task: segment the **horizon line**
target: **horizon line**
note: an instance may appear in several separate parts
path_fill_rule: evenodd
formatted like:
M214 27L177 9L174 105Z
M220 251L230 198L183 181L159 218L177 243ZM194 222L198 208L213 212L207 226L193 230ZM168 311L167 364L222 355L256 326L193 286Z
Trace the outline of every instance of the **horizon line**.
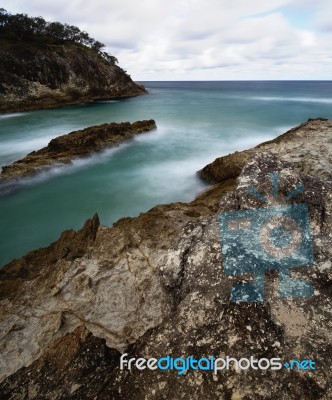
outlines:
M136 79L133 81L138 82L136 81L142 82L140 81L149 82L332 82L332 79L327 80L325 79L242 79L227 79L211 80L205 79L207 80L172 80L166 79L150 80L142 79L136 80Z

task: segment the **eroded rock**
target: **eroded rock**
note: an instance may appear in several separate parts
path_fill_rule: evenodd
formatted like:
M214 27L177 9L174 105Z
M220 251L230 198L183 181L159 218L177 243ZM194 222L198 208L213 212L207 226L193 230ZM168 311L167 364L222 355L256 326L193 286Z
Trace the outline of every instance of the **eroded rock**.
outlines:
M140 84L133 81L127 73L113 62L105 59L90 48L73 44L59 45L40 43L19 43L3 40L0 52L0 71L1 75L0 90L0 112L12 112L60 106L66 104L74 104L101 99L119 98L146 94L145 88Z
M0 180L10 180L34 175L55 165L68 164L74 159L86 157L94 153L105 149L114 147L125 141L130 139L139 134L155 129L156 125L154 120L145 120L132 123L127 122L121 123L112 123L89 127L82 130L75 131L52 139L47 146L37 151L34 151L23 158L10 165L2 167L2 171L0 175Z
M226 179L237 177L240 173L247 162L256 154L262 152L270 152L275 154L284 159L293 163L296 169L304 173L312 175L317 175L331 178L331 164L332 144L331 140L332 122L325 119L320 118L316 119L310 119L306 122L292 129L272 140L261 144L253 148L241 152L237 152L218 158L198 172L199 176L210 182L221 182Z
M0 272L1 289L7 288L1 299L1 371L3 379L0 392L8 398L23 398L28 392L29 398L116 399L261 399L327 399L332 397L331 378L331 284L332 190L330 177L331 167L331 121L312 121L287 134L287 141L276 140L268 151L257 151L245 165L236 183L232 179L216 185L193 202L158 206L136 218L122 218L111 228L99 226L96 217L86 225L82 232L67 233L69 253L63 250L65 244L63 240L11 263ZM230 300L231 289L236 283L252 279L248 274L229 276L224 271L218 215L224 212L256 209L264 205L247 191L251 185L268 199L273 188L269 174L279 172L279 202L301 182L305 189L291 200L290 204L307 203L315 262L302 268L291 269L293 277L309 281L315 287L312 297L280 297L278 273L274 271L267 272L265 278L266 288L263 302L235 302ZM125 369L120 371L117 351L128 353L128 357L199 357L271 358L278 357L286 362L294 359L315 361L316 370L248 370L244 371L224 370L215 375L210 371L190 371L181 376L175 371ZM89 357L83 347L75 346L75 363L89 363L89 377L78 367L58 361L56 348L62 354L66 338L75 336L75 329L87 329L96 342L96 351L113 351L112 355L99 358ZM50 389L43 383L48 369L52 372ZM72 248L85 242L87 247L76 253ZM70 378L63 380L63 371L67 371ZM313 138L324 138L324 151L320 141ZM41 367L40 377L33 371ZM295 163L290 162L292 157L291 148L294 153ZM102 348L104 338L109 349ZM305 155L299 163L297 154Z

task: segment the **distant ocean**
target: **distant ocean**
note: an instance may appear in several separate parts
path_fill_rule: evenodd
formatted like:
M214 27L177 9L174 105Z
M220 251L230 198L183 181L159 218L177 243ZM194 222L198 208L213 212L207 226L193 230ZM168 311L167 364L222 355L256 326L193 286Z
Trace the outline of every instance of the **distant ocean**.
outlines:
M143 82L150 95L116 101L102 101L92 104L6 115L0 116L0 165L8 164L45 145L56 136L89 126L109 122L133 121L154 118L158 127L157 131L145 134L113 150L109 150L85 160L77 160L70 166L56 168L49 172L23 182L16 191L0 195L0 266L29 251L47 245L58 238L64 229L79 229L87 218L98 211L102 224L109 225L124 216L135 216L157 204L178 201L191 201L205 186L197 177L195 172L217 157L238 150L245 149L272 138L311 118L319 117L332 118L332 82L312 81L301 82L259 81L238 82Z

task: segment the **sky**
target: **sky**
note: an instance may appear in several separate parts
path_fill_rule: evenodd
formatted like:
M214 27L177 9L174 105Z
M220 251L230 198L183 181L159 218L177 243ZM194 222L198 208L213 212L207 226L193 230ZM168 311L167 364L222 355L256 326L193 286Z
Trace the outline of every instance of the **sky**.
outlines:
M106 51L117 57L120 66L126 70L134 80L142 81L165 80L314 80L332 80L332 0L172 0L69 0L48 1L44 0L3 0L1 6L11 13L26 13L32 16L41 16L50 21L57 21L75 25L106 45Z

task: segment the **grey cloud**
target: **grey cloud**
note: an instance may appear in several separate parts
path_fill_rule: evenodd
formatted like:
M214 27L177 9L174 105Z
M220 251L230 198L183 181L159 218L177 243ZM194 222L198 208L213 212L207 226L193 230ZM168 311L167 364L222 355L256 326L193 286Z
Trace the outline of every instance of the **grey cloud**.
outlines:
M332 25L330 21L332 1L322 0L256 0L252 3L247 0L216 0L194 1L180 0L176 2L165 0L140 0L140 2L111 0L95 0L91 2L80 0L58 0L54 3L43 0L3 0L3 7L14 12L25 12L35 16L41 15L47 19L65 22L78 26L96 39L106 44L108 49L120 60L120 64L136 79L164 79L171 72L187 79L209 77L209 70L216 74L222 69L221 79L225 70L228 79L233 77L245 79L255 76L255 70L259 69L259 78L278 76L280 70L292 73L298 68L298 64L303 62L303 70L307 75L298 78L309 78L316 74L318 70L326 71L325 64L330 50L329 36L332 31ZM299 10L306 8L312 9L316 19L316 26L307 32L301 31L283 16L283 7L292 7ZM328 78L325 71L321 78ZM324 65L320 70L316 65ZM284 75L279 78L288 78Z
M192 30L188 31L180 32L179 35L180 36L182 40L196 41L205 40L216 34L218 31L219 30L215 29L211 31L206 30L196 31L196 32Z
M328 21L328 22L322 24L321 26L321 30L325 32L332 32L332 21Z
M131 41L127 40L128 41L122 40L111 40L107 39L107 40L102 41L108 48L115 49L121 49L125 50L138 51L138 47L137 43L132 40Z

